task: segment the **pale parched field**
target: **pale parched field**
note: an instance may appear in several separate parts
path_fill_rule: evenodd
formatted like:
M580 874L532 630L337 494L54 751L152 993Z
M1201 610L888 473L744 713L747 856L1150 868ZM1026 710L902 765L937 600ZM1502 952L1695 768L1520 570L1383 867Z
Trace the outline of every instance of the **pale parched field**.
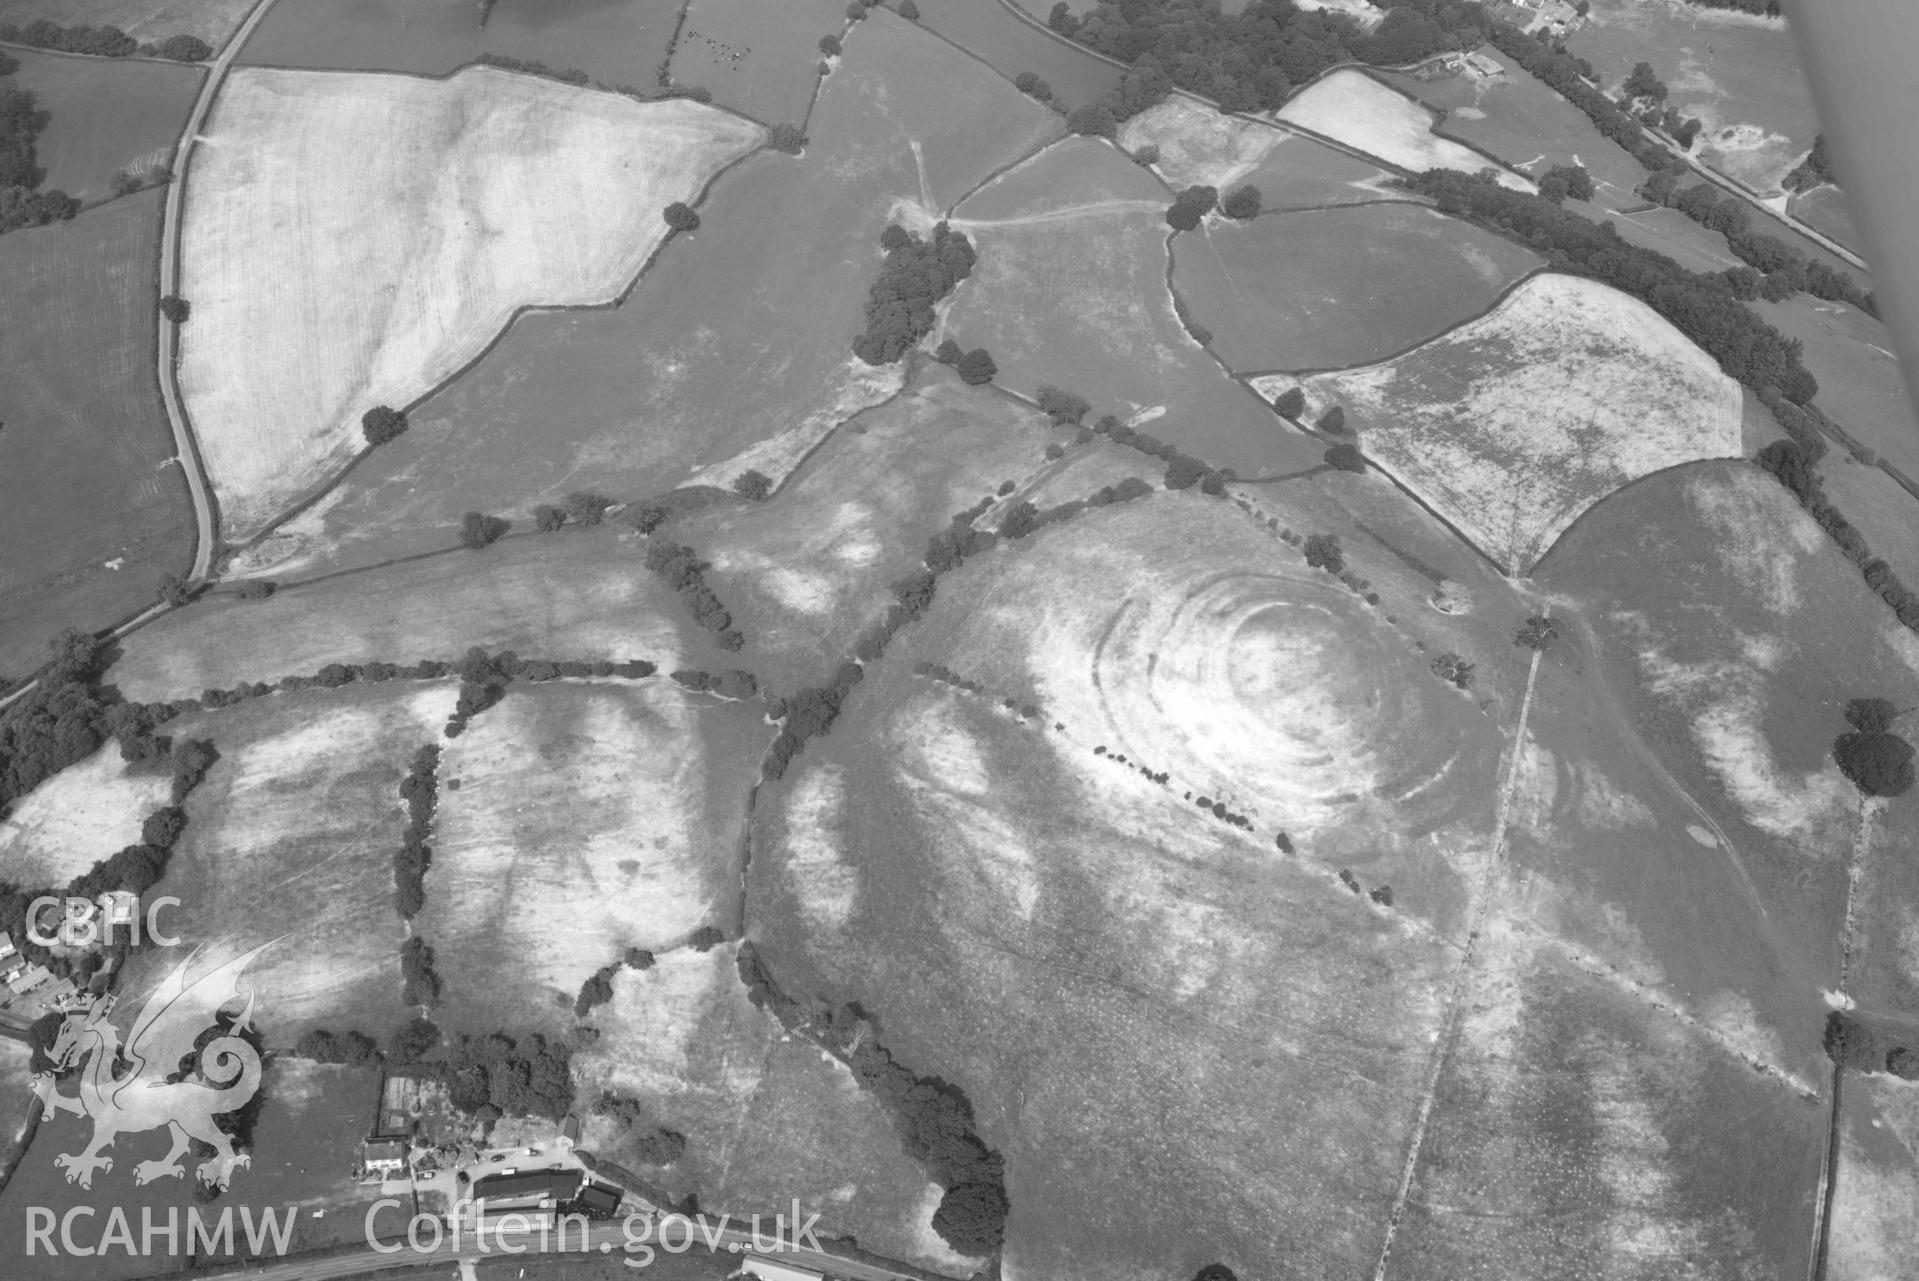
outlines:
M1432 168L1449 168L1471 173L1494 168L1502 185L1529 192L1535 188L1530 182L1498 166L1493 160L1459 144L1433 135L1431 111L1357 71L1339 70L1323 78L1287 103L1278 114L1279 118L1357 148L1379 158L1417 173Z
M194 305L192 324L184 330L180 384L222 507L224 534L243 540L350 460L364 446L358 419L376 403L404 406L478 356L520 306L605 303L617 296L668 232L659 211L670 202L695 198L716 169L759 143L761 129L724 112L684 100L645 104L488 68L472 68L442 82L397 76L240 69L232 73L193 166L182 244L182 292Z
M398 951L405 927L394 905L393 857L402 839L407 812L398 787L418 747L437 739L456 698L456 682L442 681L280 695L171 722L173 737L211 740L221 756L186 803L189 822L157 891L181 900L162 920L184 943L182 948L149 948L134 954L128 991L179 963L189 948L205 944L214 961L272 942L247 972L259 995L259 1021L274 1045L291 1044L307 1027L358 1027L379 1036L403 1018Z
M587 977L634 946L659 951L679 945L706 924L733 932L746 793L770 734L756 707L689 693L665 678L630 686L518 685L445 747L440 767L439 813L419 930L434 948L448 1003L447 1023L470 1032L508 1025L570 1024L572 1000ZM513 957L513 979L505 984L487 979L504 955Z
M136 773L122 758L117 744L110 743L86 759L47 780L14 806L13 812L0 823L0 878L36 888L64 884L97 862L140 840L142 820L154 809L169 803L171 778L165 766Z
M1281 374L1253 380L1262 394L1274 399L1290 386L1303 385L1313 417L1332 404L1344 405L1365 451L1511 573L1526 572L1578 516L1595 502L1634 479L1683 462L1740 455L1742 399L1738 385L1676 328L1639 301L1594 281L1545 273L1522 283L1495 311L1393 361L1299 380Z
M1196 184L1212 185L1222 190L1254 170L1268 154L1287 140L1288 135L1272 127L1225 115L1208 106L1175 95L1126 122L1118 137L1119 144L1131 153L1148 144L1160 147L1160 158L1155 167L1175 188Z

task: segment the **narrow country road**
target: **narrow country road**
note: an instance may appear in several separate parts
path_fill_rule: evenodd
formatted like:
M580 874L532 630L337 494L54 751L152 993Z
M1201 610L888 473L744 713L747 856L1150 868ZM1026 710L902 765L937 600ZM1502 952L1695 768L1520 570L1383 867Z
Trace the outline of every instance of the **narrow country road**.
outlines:
M168 184L161 237L160 290L162 297L179 293L179 245L187 173L196 141L231 64L274 0L260 0L210 64L201 89L193 105L173 157L173 180ZM211 573L216 534L213 508L197 445L180 400L176 374L179 342L177 325L163 321L159 323L158 376L165 408L194 508L196 525L195 555L187 580L194 586L204 582Z

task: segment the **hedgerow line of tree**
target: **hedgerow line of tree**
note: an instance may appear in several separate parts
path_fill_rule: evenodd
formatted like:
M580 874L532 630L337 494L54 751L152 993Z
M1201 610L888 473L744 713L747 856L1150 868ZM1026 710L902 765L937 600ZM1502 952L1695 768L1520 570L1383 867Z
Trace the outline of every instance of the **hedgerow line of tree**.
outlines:
M1680 189L1676 172L1668 168L1652 174L1638 191L1647 200L1679 211L1697 223L1722 234L1731 252L1747 265L1721 273L1735 295L1746 302L1758 298L1777 303L1802 291L1824 300L1844 302L1878 317L1876 297L1851 274L1809 257L1781 239L1751 230L1752 217L1748 203L1737 195L1723 195L1712 184L1704 182Z
M1808 437L1810 414L1790 428L1793 440L1772 442L1760 450L1754 461L1786 487L1844 554L1858 567L1869 588L1888 604L1901 624L1919 633L1919 595L1905 585L1886 560L1873 554L1865 537L1826 497L1817 464L1824 451L1824 442ZM1796 406L1783 406L1773 411L1783 427Z
M646 568L673 588L698 625L714 634L715 643L722 649L731 652L741 650L745 636L735 627L732 616L705 581L704 572L708 564L700 560L692 548L664 538L653 539L651 530L643 530L650 536L644 557Z
M34 92L7 85L0 88L0 232L72 218L79 211L79 201L60 190L38 191L46 176L38 161L36 146L38 136L50 122L50 114L40 108ZM0 52L0 77L16 71L19 63Z
M1505 188L1488 176L1436 169L1396 183L1434 200L1442 213L1463 218L1520 240L1542 255L1554 269L1598 280L1644 301L1715 359L1729 376L1751 388L1774 387L1795 404L1808 403L1817 392L1817 381L1801 363L1802 343L1787 338L1743 304L1728 273L1698 273L1655 251L1627 243L1608 225L1601 225L1537 195Z
M0 41L56 52L114 58L138 56L188 63L204 62L214 52L205 42L189 34L177 34L157 43L137 41L118 26L78 24L63 26L46 19L38 19L26 24L0 23Z
M1665 89L1647 67L1638 83L1629 75L1622 102L1615 102L1593 83L1594 69L1542 30L1534 36L1492 15L1475 0L1398 0L1370 35L1349 14L1299 9L1284 0L1254 0L1237 14L1225 14L1205 0L1103 0L1089 13L1077 18L1066 3L1055 4L1047 23L1052 29L1132 68L1114 92L1068 117L1075 131L1113 137L1118 123L1159 101L1175 85L1217 102L1226 111L1245 112L1280 108L1295 89L1344 62L1386 67L1406 66L1445 52L1469 50L1488 42L1588 116L1598 131L1622 147L1650 172L1666 168L1675 158L1645 131L1648 124L1667 130L1681 147L1689 146L1700 125L1661 105ZM1745 8L1773 0L1721 0L1726 7Z
M411 920L425 904L424 877L431 864L432 852L428 842L437 802L437 773L441 750L438 744L428 743L416 752L408 773L401 782L399 792L407 805L408 819L401 845L393 857L397 912L403 919Z
M737 959L739 974L753 1004L773 1015L789 1033L801 1034L851 1068L860 1085L878 1098L891 1117L905 1149L944 1190L931 1224L948 1246L962 1254L975 1257L996 1255L1003 1242L1005 1217L1010 1207L1005 1188L1003 1157L980 1138L973 1109L960 1087L936 1077L921 1076L896 1060L881 1043L877 1023L856 1004L798 1000L781 989L754 943L741 942Z
M33 941L26 928L29 904L44 896L95 900L111 890L143 895L161 881L173 852L189 821L183 805L219 756L210 740L192 740L176 743L163 739L147 739L131 773L168 772L171 776L170 800L142 820L140 840L95 863L86 871L73 876L62 889L25 887L0 878L0 935L18 940L18 950L27 961L45 966L53 974L100 992L108 991L133 944L127 933L118 933L104 949L86 951L75 957L58 954ZM153 945L144 936L139 946Z

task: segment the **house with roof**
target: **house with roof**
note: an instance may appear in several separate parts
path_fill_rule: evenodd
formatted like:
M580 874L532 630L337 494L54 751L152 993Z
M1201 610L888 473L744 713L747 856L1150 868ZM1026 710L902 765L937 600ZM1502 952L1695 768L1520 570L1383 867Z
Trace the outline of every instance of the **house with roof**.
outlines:
M1480 50L1464 55L1463 62L1465 69L1475 76L1482 79L1491 78L1504 74L1504 68L1498 61Z
M45 966L36 963L24 967L9 974L6 980L7 986L16 996L24 995L49 981L53 976Z
M474 1182L472 1196L476 1205L488 1213L508 1208L529 1208L550 1209L572 1200L578 1193L585 1176L580 1169L547 1169L495 1174Z
M9 959L19 955L10 935L0 932L0 965L4 965Z
M364 1179L370 1180L375 1177L385 1180L401 1174L407 1170L410 1145L406 1140L399 1138L364 1139L361 1145L361 1165Z

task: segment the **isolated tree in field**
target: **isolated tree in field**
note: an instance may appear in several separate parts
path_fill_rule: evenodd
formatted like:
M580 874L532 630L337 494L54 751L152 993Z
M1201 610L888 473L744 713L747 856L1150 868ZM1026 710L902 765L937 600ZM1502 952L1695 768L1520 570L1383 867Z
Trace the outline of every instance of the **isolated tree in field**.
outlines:
M965 354L963 350L953 338L949 337L941 341L933 353L934 359L944 364L956 366Z
M790 154L799 154L807 140L799 127L789 123L774 125L769 138L769 145L775 149Z
M969 385L980 385L991 382L998 372L996 363L984 348L976 348L967 352L958 360L956 368L961 379Z
M676 232L689 233L697 229L700 224L699 216L689 205L682 201L677 201L667 205L663 211L664 221Z
M541 532L556 532L562 529L566 522L566 514L559 508L551 505L544 504L536 506L534 514L535 528Z
M707 952L724 941L725 935L715 926L709 925L702 927L689 938L688 945L698 952Z
M1066 126L1073 134L1112 138L1118 133L1118 121L1107 107L1094 102L1075 109L1066 117Z
M1540 651L1547 649L1558 633L1556 621L1547 616L1543 615L1534 615L1527 618L1515 638L1515 644L1520 647Z
M1324 461L1336 469L1352 472L1364 472L1366 468L1364 457L1357 446L1349 442L1339 442L1329 447L1323 455Z
M772 491L773 485L771 479L756 469L749 469L734 480L732 487L740 495L754 502L764 501Z
M478 550L493 544L509 530L511 524L502 518L470 510L462 517L461 544L468 549Z
M406 431L408 423L404 413L385 405L379 405L365 412L361 419L363 435L369 445L378 446L393 440Z
M1222 1263L1215 1262L1205 1265L1195 1275L1192 1281L1237 1281L1236 1275L1232 1270Z
M851 21L860 21L866 17L866 5L859 0L851 0L845 11L847 18Z
M1649 62L1636 63L1621 90L1630 99L1648 98L1655 102L1664 101L1668 92L1667 86L1659 79Z
M1221 201L1220 208L1228 217L1238 220L1246 220L1256 217L1261 209L1262 197L1258 188L1250 184L1244 184L1229 191Z
M1289 420L1296 421L1305 409L1305 398L1302 388L1294 387L1288 389L1279 396L1275 402L1275 411Z
M185 323L189 317L191 309L188 301L176 295L168 295L160 299L159 310L166 320L176 325Z
M1321 431L1334 434L1342 433L1346 427L1346 416L1343 407L1334 405L1322 414L1316 422L1316 427Z
M1343 555L1336 535L1326 534L1314 534L1307 537L1303 548L1306 562L1309 567L1322 568L1337 575L1343 568Z
M1910 790L1914 781L1914 748L1891 729L1896 710L1887 700L1875 698L1851 700L1845 714L1854 731L1840 736L1834 743L1834 757L1845 775L1866 796L1897 797Z
M913 0L900 0L897 11L901 17L911 21L917 21L920 16L918 8Z
M834 34L822 36L818 44L820 51L830 57L836 57L842 52L842 46L840 38Z
M1828 1015L1823 1041L1824 1049L1833 1062L1842 1067L1869 1072L1880 1067L1882 1052L1877 1038L1870 1027L1846 1011L1832 1010Z
M1149 167L1158 163L1161 155L1160 148L1155 144L1144 144L1132 153L1132 159L1138 164Z

